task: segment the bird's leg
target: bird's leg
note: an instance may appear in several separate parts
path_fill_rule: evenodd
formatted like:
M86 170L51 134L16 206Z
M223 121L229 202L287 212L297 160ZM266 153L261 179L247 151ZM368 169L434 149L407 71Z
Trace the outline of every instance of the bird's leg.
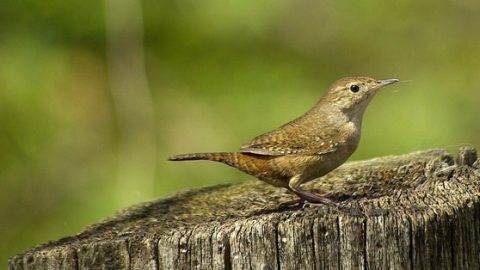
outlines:
M299 188L302 183L301 178L302 177L298 175L293 177L289 180L289 189L303 200L307 201L314 204L316 203L329 204L337 204L334 201L324 196L319 196L306 191L305 191Z

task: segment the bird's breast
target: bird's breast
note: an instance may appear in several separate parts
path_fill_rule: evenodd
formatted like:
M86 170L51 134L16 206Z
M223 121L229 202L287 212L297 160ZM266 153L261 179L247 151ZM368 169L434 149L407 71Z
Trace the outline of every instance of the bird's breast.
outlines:
M336 143L336 151L326 154L319 162L321 165L326 167L326 169L333 169L339 166L347 160L353 153L356 149L359 143L360 137L360 129L355 123L349 122L339 128L339 132Z
M342 139L340 140L339 144L344 145L343 150L347 152L351 151L353 153L358 145L360 138L360 125L354 122L347 122L340 130L340 136L338 136Z

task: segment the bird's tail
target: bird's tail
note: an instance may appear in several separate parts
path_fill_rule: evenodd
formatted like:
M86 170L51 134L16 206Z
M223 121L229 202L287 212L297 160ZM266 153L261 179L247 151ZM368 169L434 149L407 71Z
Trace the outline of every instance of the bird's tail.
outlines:
M237 167L238 161L237 153L231 152L221 152L217 153L195 153L178 155L172 156L167 159L170 161L178 161L199 160L208 160L212 161L221 162L234 167Z

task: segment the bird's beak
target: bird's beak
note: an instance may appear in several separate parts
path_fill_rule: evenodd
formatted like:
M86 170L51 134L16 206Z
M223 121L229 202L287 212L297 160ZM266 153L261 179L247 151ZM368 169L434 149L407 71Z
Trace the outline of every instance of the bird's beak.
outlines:
M391 84L398 82L400 81L397 79L386 79L384 80L377 80L377 83L378 87L379 87Z

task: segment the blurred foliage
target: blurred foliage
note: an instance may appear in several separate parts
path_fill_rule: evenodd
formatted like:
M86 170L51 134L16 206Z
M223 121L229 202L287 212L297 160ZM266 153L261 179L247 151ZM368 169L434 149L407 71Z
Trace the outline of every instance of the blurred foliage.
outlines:
M123 135L118 122L109 79L108 51L106 43L105 6L102 1L61 1L3 0L0 6L0 265L9 257L30 246L73 233L131 203L148 200L190 187L246 180L252 178L228 167L206 162L168 163L165 158L171 154L188 152L234 150L254 136L278 126L302 113L315 103L329 83L342 76L365 75L380 78L397 77L403 81L379 94L366 112L361 145L351 159L361 159L434 147L443 147L453 151L463 144L480 145L480 75L480 37L478 33L480 2L471 0L427 1L294 1L146 0L142 2L145 70L154 107L156 160L153 193L146 194L140 186L131 190L131 197L116 197L119 149Z

